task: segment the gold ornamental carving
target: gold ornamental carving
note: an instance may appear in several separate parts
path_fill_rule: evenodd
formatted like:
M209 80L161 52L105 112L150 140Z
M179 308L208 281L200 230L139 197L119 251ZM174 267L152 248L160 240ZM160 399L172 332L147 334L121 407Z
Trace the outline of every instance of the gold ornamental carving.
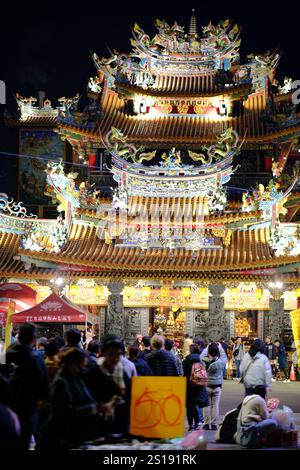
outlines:
M232 231L228 229L224 238L223 241L224 246L229 246L231 242Z
M183 103L183 104L178 105L177 108L179 113L182 114L187 114L189 107L189 105Z
M225 229L219 228L215 229L212 229L212 235L216 237L223 238L225 237Z
M172 112L172 108L173 108L171 104L164 104L162 105L161 106L162 110L164 114L170 114Z
M204 114L205 106L203 105L198 104L194 106L194 110L195 114Z

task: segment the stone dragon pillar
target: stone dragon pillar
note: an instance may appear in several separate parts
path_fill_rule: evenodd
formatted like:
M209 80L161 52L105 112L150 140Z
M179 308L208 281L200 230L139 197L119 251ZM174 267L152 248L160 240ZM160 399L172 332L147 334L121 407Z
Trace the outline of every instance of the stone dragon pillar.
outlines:
M207 334L208 338L214 341L218 341L222 336L226 338L226 320L224 308L224 299L223 295L225 290L225 286L220 284L210 284L209 287L209 291L211 295L209 297L209 312Z
M282 289L274 288L276 289L269 288L270 293L272 297L270 297L269 304L269 308L268 319L266 327L265 335L271 336L272 341L278 339L282 339L283 330L284 326L284 300L282 297L283 293Z
M110 293L108 297L108 303L106 321L106 334L115 334L123 338L124 336L124 310L122 290L123 290L124 286L123 282L117 281L119 282L110 282L107 286Z

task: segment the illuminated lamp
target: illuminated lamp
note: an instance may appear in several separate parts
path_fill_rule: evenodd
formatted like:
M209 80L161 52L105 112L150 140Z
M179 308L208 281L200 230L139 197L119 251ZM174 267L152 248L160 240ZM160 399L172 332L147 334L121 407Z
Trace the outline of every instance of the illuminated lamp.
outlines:
M263 298L264 294L264 290L261 288L257 288L255 292L256 297L259 301L260 300Z
M300 296L300 288L296 288L295 291L295 295L297 300Z
M184 287L181 289L182 297L187 299L190 298L191 294L191 289L188 287Z
M142 293L143 297L148 299L149 297L150 299L151 289L149 286L143 286L142 289Z
M237 300L238 298L238 296L239 292L237 287L232 287L234 288L230 288L230 295L232 300Z
M78 285L71 285L70 287L70 291L69 291L71 296L76 296L78 292Z
M165 298L169 297L170 293L170 290L168 286L164 286L162 287L161 287L160 291L161 297Z
M62 277L58 277L54 282L57 286L62 286L64 283L64 279Z
M207 288L203 287L199 288L199 297L201 298L205 298L207 295Z
M127 287L125 287L124 291L124 295L128 298L132 297L134 293L134 288L129 286Z
M97 297L103 297L104 295L104 286L96 286L95 289L95 293Z
M171 308L171 309L173 313L177 312L178 308L179 307L174 306L172 307Z
M222 100L221 102L220 100L219 110L219 114L222 116L226 116L227 114L227 108L226 104L224 100Z

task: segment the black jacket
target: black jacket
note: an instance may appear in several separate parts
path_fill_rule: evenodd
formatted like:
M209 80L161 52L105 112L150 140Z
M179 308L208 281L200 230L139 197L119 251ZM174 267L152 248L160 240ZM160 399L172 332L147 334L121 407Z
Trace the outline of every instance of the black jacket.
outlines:
M194 386L190 384L190 379L193 363L200 363L200 354L193 353L190 354L184 359L183 364L184 376L187 377L187 403L192 402L196 405L200 407L205 407L209 405L208 395L206 387L202 386Z
M28 412L29 414L36 409L37 401L47 399L48 395L48 376L47 369L42 358L38 355L34 349L28 346L15 342L8 349L6 355L6 363L15 365L11 380L11 407L18 413L24 414Z
M152 352L151 350L147 349L144 350L139 352L138 357L138 358L143 360L146 361L148 360L149 356Z
M275 360L276 356L276 349L274 344L272 343L268 344L265 344L264 354L268 357L269 360Z
M50 412L50 416L44 428L41 433L41 440L39 449L59 449L68 448L79 445L88 440L94 439L100 436L101 432L101 421L98 414L95 414L96 404L83 380L79 377L73 377L63 366L54 379L51 389Z
M21 451L21 443L20 436L17 431L16 427L16 423L15 423L10 409L6 406L0 403L0 428L1 444L1 448L5 453L12 452L14 456L15 453Z
M139 376L149 376L153 375L152 371L150 367L146 361L138 357L138 358L130 361L135 365L138 377Z
M178 371L176 365L175 359L172 353L168 351L164 350L158 350L154 351L148 356L147 361L152 371L154 376L179 376Z
M89 357L88 365L82 373L81 378L87 387L92 397L95 401L99 403L103 402L105 403L111 400L114 395L120 395L120 390L114 381L113 377L105 375L101 370L97 363L93 359L90 355Z

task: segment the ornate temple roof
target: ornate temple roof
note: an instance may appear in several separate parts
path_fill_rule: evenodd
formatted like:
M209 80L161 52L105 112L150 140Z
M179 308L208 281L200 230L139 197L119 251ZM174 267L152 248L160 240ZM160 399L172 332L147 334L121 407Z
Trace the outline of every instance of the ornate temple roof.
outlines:
M245 144L257 144L272 143L282 137L287 139L291 136L300 133L300 122L287 122L278 127L270 126L260 118L265 107L265 99L262 93L250 95L244 106L244 113L237 117L204 117L193 114L178 114L142 115L132 116L124 112L125 101L116 93L111 91L106 94L103 104L104 117L94 129L87 129L79 125L63 123L59 125L61 134L75 134L78 138L85 137L99 141L103 141L113 125L127 136L128 140L136 144L142 144L152 148L156 146L169 147L171 145L196 147L204 143L213 142L218 134L223 132L231 126L239 135L245 136Z
M213 271L220 272L233 272L248 269L267 268L299 262L300 256L292 257L288 256L276 257L272 254L268 241L270 234L268 228L233 232L230 245L219 249L200 250L196 253L181 249L175 249L171 255L169 249L148 249L143 252L139 248L117 246L113 243L108 244L99 239L96 228L74 223L68 241L59 254L51 253L19 250L19 254L28 255L34 259L79 266L85 266L97 271L115 271L116 275L119 269L126 270L136 270L142 273L148 271L162 276L162 272L175 271L188 273L192 277L198 277L200 273Z
M137 93L146 96L152 96L165 98L170 97L174 98L181 97L198 97L227 96L232 95L243 96L249 94L251 90L251 83L234 83L221 91L215 81L216 76L216 72L206 74L192 76L175 76L161 75L155 77L155 81L151 89L145 89L140 86L127 83L119 82L116 84L118 91L126 91L131 94Z

